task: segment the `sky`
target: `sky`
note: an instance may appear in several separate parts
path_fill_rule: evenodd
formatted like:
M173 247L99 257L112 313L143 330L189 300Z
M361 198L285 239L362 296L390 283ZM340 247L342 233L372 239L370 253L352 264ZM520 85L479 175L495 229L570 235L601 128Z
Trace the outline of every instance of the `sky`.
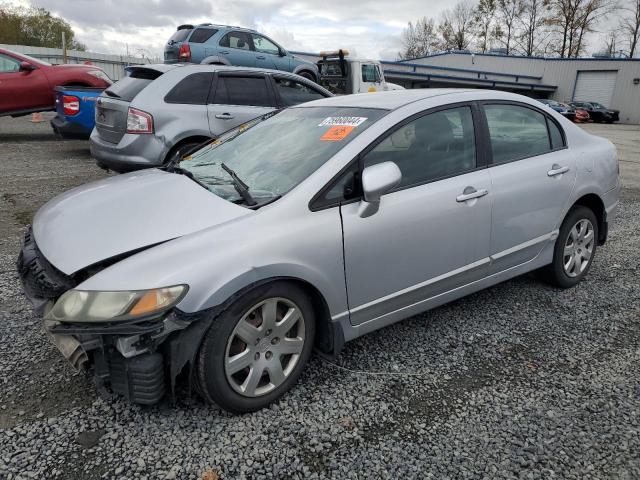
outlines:
M73 28L79 41L85 44L89 50L104 53L124 54L128 44L130 53L150 57L162 55L164 45L179 24L209 22L254 28L268 35L289 50L314 52L342 47L359 56L394 60L401 49L400 33L407 23L425 15L436 16L452 2L445 0L380 0L376 1L344 0L142 0L14 0L13 2L42 7L67 20Z

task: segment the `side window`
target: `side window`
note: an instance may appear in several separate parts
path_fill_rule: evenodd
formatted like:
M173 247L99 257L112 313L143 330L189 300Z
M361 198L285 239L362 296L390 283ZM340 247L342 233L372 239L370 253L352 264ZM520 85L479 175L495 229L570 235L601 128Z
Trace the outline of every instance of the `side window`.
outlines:
M207 99L210 89L214 73L208 72L192 74L184 78L176 85L172 89L165 97L165 102L169 103L206 105Z
M302 103L323 98L323 95L309 86L306 85L291 79L285 78L274 77L274 80L281 99L284 106L293 106Z
M218 82L213 103L218 104L259 106L270 107L273 105L265 77L220 76Z
M190 43L203 43L210 39L218 31L217 29L205 28L199 28L194 30L189 40Z
M247 50L251 50L249 35L243 32L230 32L223 37L220 42L220 46L239 49Z
M364 157L364 167L387 161L393 161L400 169L402 173L401 188L463 173L476 168L476 152L474 128L471 107L465 106L440 111L425 115L395 130Z
M279 55L280 51L278 47L274 43L262 36L256 34L252 34L254 46L255 51L271 54Z
M10 57L0 54L0 73L6 73L15 72L19 71L20 63L19 61Z
M542 154L551 151L549 136L544 115L536 110L522 106L501 104L485 105L484 109L489 129L490 140L493 156L493 163L502 163Z
M376 82L376 72L375 65L369 64L363 64L362 67L362 81L365 82Z
M559 127L553 120L547 119L549 130L549 134L551 141L552 149L555 150L563 148L565 146L562 134Z
M341 202L357 197L361 194L360 189L360 183L358 180L358 162L354 161L348 169L340 175L338 179L334 181L321 197L317 198L314 202L314 207L319 208L331 205L336 205Z

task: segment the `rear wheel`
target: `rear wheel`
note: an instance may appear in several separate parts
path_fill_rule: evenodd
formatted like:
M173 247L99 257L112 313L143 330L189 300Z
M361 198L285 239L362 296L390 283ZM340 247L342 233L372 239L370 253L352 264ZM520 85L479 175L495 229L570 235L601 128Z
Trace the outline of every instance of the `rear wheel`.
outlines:
M252 412L265 407L279 398L294 385L311 353L315 334L315 317L311 301L304 291L296 285L286 282L276 282L259 287L240 298L215 320L207 333L198 354L198 373L199 389L206 400L216 403L226 410L236 413Z
M592 210L583 206L575 206L570 210L561 227L554 251L553 262L546 269L546 278L552 284L562 288L569 288L580 282L586 275L590 268L597 249L598 225L596 217Z
M197 142L188 142L181 145L174 149L169 153L165 159L164 165L170 163L178 163L185 154L196 146L203 142Z

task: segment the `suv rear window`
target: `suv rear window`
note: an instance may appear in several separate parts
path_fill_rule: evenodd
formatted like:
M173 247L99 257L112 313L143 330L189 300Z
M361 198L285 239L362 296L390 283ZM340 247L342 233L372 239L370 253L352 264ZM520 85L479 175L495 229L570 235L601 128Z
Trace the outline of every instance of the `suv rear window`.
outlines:
M177 42L181 42L185 40L188 35L192 30L193 29L187 28L178 30L170 37L169 41Z
M147 69L138 69L133 71L130 75L123 78L109 87L105 92L109 96L127 101L131 101L148 85L157 78L163 74L155 70Z
M210 39L218 31L217 29L203 28L196 28L189 39L189 43L203 43Z
M204 105L207 103L207 99L213 77L213 72L202 72L189 75L183 79L176 85L172 89L165 97L165 102L170 103Z

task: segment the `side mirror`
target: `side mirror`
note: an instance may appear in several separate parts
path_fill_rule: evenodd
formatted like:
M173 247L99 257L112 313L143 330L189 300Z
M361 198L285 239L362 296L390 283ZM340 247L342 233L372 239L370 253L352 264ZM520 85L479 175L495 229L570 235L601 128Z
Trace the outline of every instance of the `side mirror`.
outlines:
M287 53L284 49L280 48L279 49L279 56L282 57L286 56L287 54Z
M28 62L24 61L20 62L19 70L21 71L30 72L34 70L35 68L33 65Z
M365 168L362 173L362 183L364 198L361 202L358 213L360 217L365 218L374 214L378 211L381 196L390 191L400 183L402 176L400 169L394 162L388 161Z

